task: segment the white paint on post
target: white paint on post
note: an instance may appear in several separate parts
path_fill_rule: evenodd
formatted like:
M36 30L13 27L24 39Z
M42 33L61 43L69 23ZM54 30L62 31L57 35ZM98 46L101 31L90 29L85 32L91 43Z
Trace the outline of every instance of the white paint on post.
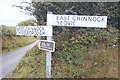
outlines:
M46 78L51 78L51 59L52 61L51 57L51 53L52 52L48 51L46 53ZM47 40L52 41L52 36L47 36ZM47 15L48 16L50 14L52 14L52 12L48 12ZM47 21L47 27L48 25L48 19ZM49 26L50 26L50 25L49 24Z
M48 51L46 53L46 78L51 78L51 53L52 52ZM53 37L48 36L47 35L47 40L50 40L51 42L52 38Z

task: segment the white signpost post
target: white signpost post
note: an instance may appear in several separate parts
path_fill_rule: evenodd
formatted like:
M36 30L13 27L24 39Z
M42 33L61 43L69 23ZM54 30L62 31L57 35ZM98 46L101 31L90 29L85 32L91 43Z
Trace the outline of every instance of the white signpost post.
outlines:
M93 27L102 28L106 28L107 26L107 16L85 16L81 15L83 16L79 15L56 15L51 13L53 12L47 14L47 25L52 26L64 26L79 27ZM47 52L46 57L46 66L47 64L46 69L46 77L49 78L51 77L51 52ZM47 37L47 40L52 40L52 38L51 37Z
M20 35L31 36L47 36L47 40L39 40L38 45L39 49L48 51L46 53L46 76L47 78L51 78L51 52L54 52L55 48L55 43L56 42L52 41L52 32L53 34L52 26L17 26L16 29L16 35Z
M52 61L51 57L51 53L52 52L48 51L46 53L46 78L51 78L51 59ZM52 41L52 36L47 36L47 40ZM48 15L53 13L51 12L47 12L47 17L48 19ZM47 22L47 26L52 26L48 24L48 20Z
M51 78L51 52L54 52L55 48L55 43L56 42L52 41L52 35L53 31L52 30L52 26L65 26L80 27L90 27L105 28L107 27L107 16L88 16L72 15L56 15L51 13L53 12L48 12L47 15L47 26L24 26L26 27L20 26L16 27L16 35L20 35L33 36L47 36L47 40L40 40L38 44L39 48L40 49L48 51L46 53L46 78Z

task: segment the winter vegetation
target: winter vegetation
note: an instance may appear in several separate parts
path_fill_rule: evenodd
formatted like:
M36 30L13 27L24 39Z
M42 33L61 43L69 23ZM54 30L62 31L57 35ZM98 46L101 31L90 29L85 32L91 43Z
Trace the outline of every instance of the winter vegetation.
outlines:
M35 2L31 3L24 2L24 4L28 4L31 6L17 6L15 7L22 8L23 8L31 13L28 14L34 15L36 17L38 26L39 25L46 25L47 15L47 11L51 11L55 14L62 14L79 15L104 16L108 16L108 19L107 28L101 29L103 28L88 28L78 27L72 28L74 27L58 26L54 26L53 29L53 39L56 43L56 46L55 51L52 55L52 78L118 78L118 42L119 38L118 37L119 29L117 17L119 16L118 11L118 3L113 2L109 3L96 3L90 2L92 3L83 2L85 3L79 2L63 2L65 3L59 2L48 2L44 3L40 2L36 3ZM46 77L45 72L45 51L39 50L37 46L36 46L29 51L28 51L21 61L18 65L15 71L14 71L7 77L24 78L44 78Z
M1 42L0 45L1 49L2 49L0 53L4 53L9 51L12 50L16 49L20 47L24 46L33 42L36 41L35 37L31 37L21 36L16 35L16 27L14 26L9 26L1 25L0 28L1 29L0 32L1 30L0 37L1 37L0 42ZM25 20L27 21L23 21L17 24L20 26L27 26L28 22L30 24L28 25L33 25L33 24L32 20L30 23L30 20Z

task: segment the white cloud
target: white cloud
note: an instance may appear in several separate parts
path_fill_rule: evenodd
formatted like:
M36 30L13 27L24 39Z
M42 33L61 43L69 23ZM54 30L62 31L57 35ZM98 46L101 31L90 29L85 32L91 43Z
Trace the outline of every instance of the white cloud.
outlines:
M20 4L23 0L2 0L0 2L0 25L4 25L15 26L20 22L24 20L30 19L31 17L31 16L24 14L26 13L22 13L19 11L22 11L18 8L14 7L11 6L14 5L22 5ZM24 0L25 1L29 2L32 0Z

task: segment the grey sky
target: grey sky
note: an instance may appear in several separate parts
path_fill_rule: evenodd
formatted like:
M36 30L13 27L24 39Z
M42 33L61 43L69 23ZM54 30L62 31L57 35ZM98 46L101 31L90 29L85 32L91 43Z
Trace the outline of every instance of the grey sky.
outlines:
M21 2L24 1L30 2L32 0L1 0L0 3L0 25L16 26L18 23L24 20L25 20L29 19L34 18L30 16L25 14L25 13L20 12L20 9L15 7L12 7L12 5L21 5Z

